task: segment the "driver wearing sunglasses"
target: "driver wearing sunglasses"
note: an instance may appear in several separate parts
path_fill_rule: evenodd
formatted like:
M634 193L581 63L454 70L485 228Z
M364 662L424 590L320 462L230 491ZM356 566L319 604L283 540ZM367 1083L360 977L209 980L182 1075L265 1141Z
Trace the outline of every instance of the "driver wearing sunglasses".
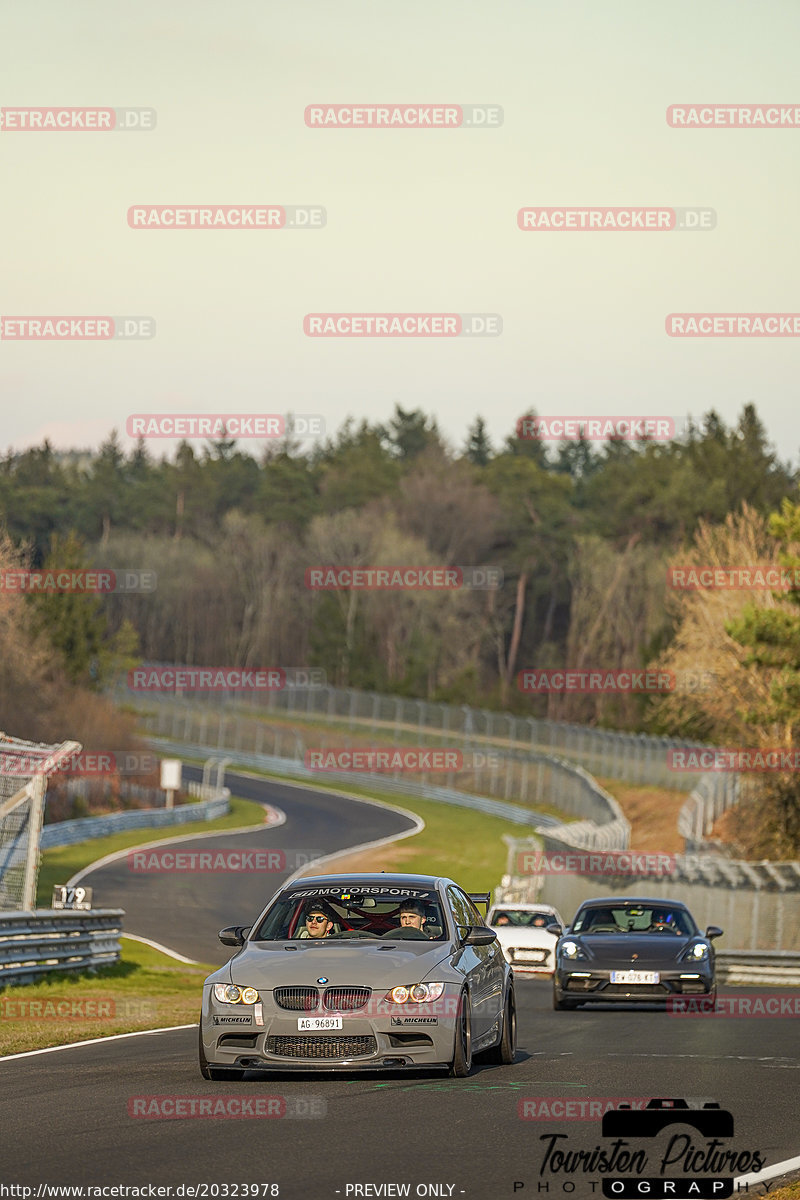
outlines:
M306 911L304 928L300 934L301 938L308 937L317 939L327 937L334 924L334 914L327 904L320 902L311 904Z

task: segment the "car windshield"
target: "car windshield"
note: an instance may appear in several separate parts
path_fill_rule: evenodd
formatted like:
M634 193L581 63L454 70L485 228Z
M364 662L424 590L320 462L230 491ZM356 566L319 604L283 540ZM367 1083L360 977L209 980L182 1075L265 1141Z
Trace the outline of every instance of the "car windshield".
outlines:
M693 920L686 909L668 905L660 906L625 905L608 907L588 907L579 912L572 928L572 932L592 935L606 933L630 933L634 934L649 933L677 936L693 936L698 932Z
M552 913L506 908L494 910L487 924L494 926L532 927L543 928L557 921L556 917Z
M386 885L366 886L338 886L294 887L281 893L266 915L254 938L261 941L324 939L328 942L362 939L445 940L447 932L439 897L434 890Z

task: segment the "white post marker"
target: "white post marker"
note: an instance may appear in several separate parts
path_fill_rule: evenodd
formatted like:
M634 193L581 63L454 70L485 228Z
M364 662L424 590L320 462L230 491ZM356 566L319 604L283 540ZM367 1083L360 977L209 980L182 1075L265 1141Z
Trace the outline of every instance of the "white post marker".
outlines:
M166 808L171 809L174 805L174 792L180 788L182 780L182 761L175 759L162 759L161 764L161 778L160 785L162 789L166 791Z

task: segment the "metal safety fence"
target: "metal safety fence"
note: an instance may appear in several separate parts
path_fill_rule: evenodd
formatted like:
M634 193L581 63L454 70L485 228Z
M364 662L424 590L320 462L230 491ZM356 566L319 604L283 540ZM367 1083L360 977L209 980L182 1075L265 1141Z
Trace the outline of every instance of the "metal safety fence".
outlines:
M487 710L320 685L310 680L307 686L286 686L272 691L216 691L189 693L134 690L121 680L113 693L117 703L152 712L159 707L190 703L225 716L230 723L238 717L258 715L265 719L291 716L294 723L365 735L373 744L404 744L423 737L432 744L478 744L495 749L518 749L566 759L583 767L594 776L689 791L704 774L671 771L667 755L671 749L706 748L703 743L595 728ZM166 664L146 664L144 670L161 668Z
M473 742L463 768L434 774L422 770L410 776L397 769L382 772L317 769L309 763L309 747L298 732L239 713L216 712L203 706L173 701L141 714L142 729L167 752L204 754L211 750L227 753L233 761L279 771L300 778L362 785L490 811L512 820L561 828L563 837L572 845L623 849L629 844L630 827L617 802L583 768L561 759L530 750L503 749ZM337 748L359 750L355 740L336 735ZM324 753L330 745L331 737L315 738L315 746Z
M47 778L64 759L80 752L81 746L75 742L48 744L26 741L0 732L0 912L33 909L39 861L39 842L43 820Z

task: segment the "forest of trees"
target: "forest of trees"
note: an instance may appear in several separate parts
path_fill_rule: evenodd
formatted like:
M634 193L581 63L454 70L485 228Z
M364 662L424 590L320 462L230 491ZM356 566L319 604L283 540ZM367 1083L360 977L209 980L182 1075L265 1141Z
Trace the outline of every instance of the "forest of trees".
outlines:
M33 601L57 644L68 647L66 667L73 679L99 679L114 635L122 652L143 659L202 665L323 667L330 683L633 728L650 719L648 702L640 696L519 695L515 676L524 667L643 667L671 642L674 621L665 584L668 556L690 543L700 524L717 525L746 504L764 517L797 492L797 476L773 451L753 405L746 406L733 429L712 412L672 443L566 442L553 449L511 433L502 447L491 447L482 419L475 420L460 451L446 445L430 416L398 407L387 425L347 422L333 439L310 448L282 439L256 459L230 442L181 444L173 461L153 459L142 441L126 456L113 433L95 455L59 455L47 445L0 459L0 519L11 541L35 566L89 563L108 568L143 568L156 571L158 586L152 594L116 595L79 603L64 597ZM306 567L323 564L500 566L505 586L494 592L313 592L303 584ZM82 630L73 627L89 607L101 617Z
M142 659L198 665L322 667L332 684L620 728L680 734L720 743L726 738L789 745L794 736L792 704L800 697L800 615L794 594L671 591L666 584L669 564L794 562L800 547L797 471L778 457L752 404L730 428L712 411L672 442L566 442L552 448L510 433L502 446L491 446L483 419L475 420L461 449L447 445L430 415L398 406L387 424L347 421L331 440L311 446L283 438L254 458L231 441L180 445L174 459L156 459L142 442L126 455L113 432L97 453L56 453L48 444L0 459L0 565L147 569L158 576L154 592L97 596L0 596L0 722L18 724L29 693L39 737L54 736L34 697L51 688L51 713L80 710L58 688L74 689L84 708L114 673ZM702 695L567 694L525 695L517 687L518 672L529 667L636 669L651 665L710 674L716 684ZM313 591L304 584L308 566L499 566L505 583L497 590ZM785 780L776 844L800 843L796 784Z

